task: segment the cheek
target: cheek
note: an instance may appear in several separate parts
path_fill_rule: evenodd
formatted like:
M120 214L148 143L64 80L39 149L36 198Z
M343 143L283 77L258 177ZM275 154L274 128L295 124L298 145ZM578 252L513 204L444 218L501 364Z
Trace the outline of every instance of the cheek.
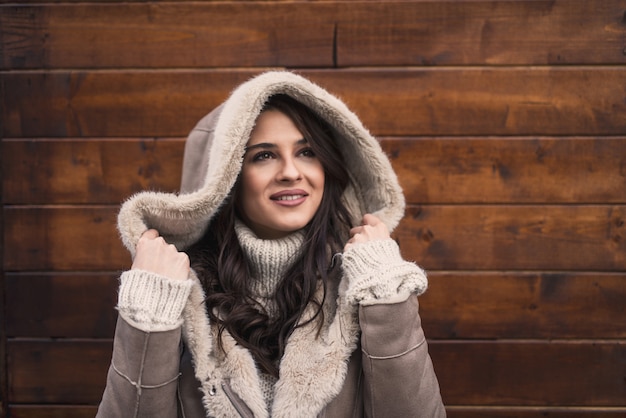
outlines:
M240 196L242 201L241 202L244 207L251 204L255 197L259 194L261 189L258 176L249 170L244 170L246 171L242 171L241 183Z

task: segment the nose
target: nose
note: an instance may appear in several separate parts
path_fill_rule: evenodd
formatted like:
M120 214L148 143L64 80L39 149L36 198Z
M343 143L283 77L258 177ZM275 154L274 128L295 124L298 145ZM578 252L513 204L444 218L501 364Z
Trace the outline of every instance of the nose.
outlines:
M301 172L295 160L291 158L287 158L282 161L278 175L278 181L293 181L301 179Z

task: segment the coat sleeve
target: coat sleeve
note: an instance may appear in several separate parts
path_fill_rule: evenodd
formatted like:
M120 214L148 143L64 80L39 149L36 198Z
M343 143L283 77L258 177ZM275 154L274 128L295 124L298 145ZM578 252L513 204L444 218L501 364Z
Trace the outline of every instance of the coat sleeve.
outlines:
M362 363L364 378L363 392L365 416L378 417L445 417L446 413L443 405L437 380L422 327L417 296L427 289L427 279L424 271L415 264L404 260L396 243L390 239L352 245L343 255L343 267L345 278L348 282L345 297L348 302L359 306L359 323L361 330Z
M359 307L359 319L362 332L361 340L364 381L364 404L366 416L379 417L445 417L446 413L442 401L437 378L428 351L428 346L421 325L418 309L418 297L413 295L401 303L368 305Z
M177 414L177 386L179 374L181 328L158 332L145 332L131 326L123 318L119 317L115 333L112 361L108 372L105 390L96 417L136 417L175 418Z
M177 281L140 270L130 270L122 274L118 298L119 315L114 338L112 359L102 400L98 410L98 417L137 417L176 418L178 406L177 391L182 345L181 336L182 312L191 288L191 280Z

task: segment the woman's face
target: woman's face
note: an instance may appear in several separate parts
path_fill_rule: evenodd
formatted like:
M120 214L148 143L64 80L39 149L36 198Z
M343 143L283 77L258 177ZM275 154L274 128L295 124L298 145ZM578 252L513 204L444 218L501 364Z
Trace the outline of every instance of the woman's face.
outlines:
M273 239L283 237L306 226L311 220L321 204L324 188L325 177L322 165L311 149L308 143L289 117L277 110L266 110L259 115L247 146L242 168L239 206L243 213L244 221L260 239Z

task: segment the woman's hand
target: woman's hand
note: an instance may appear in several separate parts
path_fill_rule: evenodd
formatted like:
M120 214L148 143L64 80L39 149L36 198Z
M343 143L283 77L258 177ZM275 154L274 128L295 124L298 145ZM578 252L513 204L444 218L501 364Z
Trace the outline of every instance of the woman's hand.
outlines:
M362 221L362 225L355 227L350 230L350 238L345 245L344 250L345 252L352 244L361 243L369 241L390 239L390 234L388 229L384 223L377 217L371 214L365 214Z
M190 262L186 253L178 251L175 246L166 242L159 234L157 230L151 229L143 233L137 244L135 257L132 266L133 269L139 269L158 274L172 279L183 280L188 278L190 267Z

